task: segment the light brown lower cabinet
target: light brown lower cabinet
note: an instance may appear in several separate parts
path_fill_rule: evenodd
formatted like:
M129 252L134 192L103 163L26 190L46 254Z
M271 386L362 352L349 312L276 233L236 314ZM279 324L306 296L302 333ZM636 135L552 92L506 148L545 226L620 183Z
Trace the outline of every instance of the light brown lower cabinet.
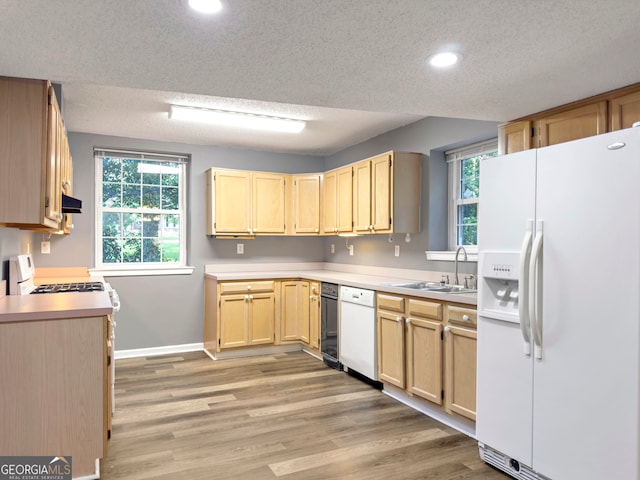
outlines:
M206 276L205 280L204 301L204 349L214 357L222 350L267 345L301 343L315 350L320 350L320 283L315 281L278 279L270 280L242 280L217 282L214 278Z
M404 389L410 395L418 396L444 408L446 412L453 413L475 420L476 356L476 309L465 306L383 293L377 293L378 365L380 381Z
M275 340L274 330L275 326L276 306L275 281L256 281L254 282L222 282L218 284L218 291L219 297L217 318L219 327L219 339L218 343L220 349L268 344L273 344Z
M306 344L309 344L310 328L309 316L310 308L310 291L309 282L304 280L281 281L281 306L280 329L280 341L301 341Z
M311 281L310 286L309 320L309 346L315 350L320 350L320 322L321 318L320 313L321 309L320 294L320 282Z
M95 474L96 460L107 456L111 411L111 385L109 373L109 317L86 317L0 323L0 376L2 380L0 408L0 453L9 456L37 455L42 456L61 454L72 456L74 478Z

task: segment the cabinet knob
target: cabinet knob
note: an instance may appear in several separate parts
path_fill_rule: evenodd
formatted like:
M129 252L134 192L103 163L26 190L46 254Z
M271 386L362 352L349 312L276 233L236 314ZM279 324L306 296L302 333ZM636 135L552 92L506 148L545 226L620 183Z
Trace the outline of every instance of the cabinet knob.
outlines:
M403 321L403 317L401 316L398 317L394 320L398 323L402 322Z
M464 314L462 318L463 321L468 322L470 321L470 317L468 315Z
M408 318L407 317L406 322L407 325L411 324L411 320L412 319Z
M251 285L248 285L247 288L247 290L251 290Z
M447 333L451 332L450 331L450 327L448 326L447 326L444 328L444 332Z
M317 227L315 230L315 233L318 233L319 231L319 230Z

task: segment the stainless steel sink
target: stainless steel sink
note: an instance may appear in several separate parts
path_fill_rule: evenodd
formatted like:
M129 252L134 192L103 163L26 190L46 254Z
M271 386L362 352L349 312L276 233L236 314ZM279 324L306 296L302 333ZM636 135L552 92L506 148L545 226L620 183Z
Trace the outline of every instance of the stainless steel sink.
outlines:
M458 285L444 284L436 282L410 282L408 283L404 283L390 284L389 286L418 290L446 293L476 293L475 289L466 288L463 286Z

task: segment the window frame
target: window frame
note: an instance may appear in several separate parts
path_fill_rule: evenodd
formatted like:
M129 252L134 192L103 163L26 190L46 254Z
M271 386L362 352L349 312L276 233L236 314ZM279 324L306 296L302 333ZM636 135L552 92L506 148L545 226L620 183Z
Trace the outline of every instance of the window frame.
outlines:
M470 199L462 199L460 193L462 166L463 160L475 157L499 152L498 151L498 137L492 139L467 145L454 149L445 152L445 158L448 164L448 237L448 245L450 251L456 251L458 247L463 246L468 253L477 253L478 249L477 244L472 245L458 245L458 206L476 204L479 212L481 196L481 183L479 183L479 192L478 196Z
M90 271L107 276L181 274L189 274L193 272L193 267L188 267L188 207L187 203L188 195L188 174L190 163L190 155L177 153L172 153L95 147L93 150L95 170L95 207L94 262L95 268ZM102 203L103 185L103 159L106 157L123 158L135 160L146 160L156 162L178 163L180 168L178 185L179 191L178 198L179 208L170 212L179 216L180 221L179 234L179 262L152 262L108 263L103 262L103 215L105 208ZM161 213L162 209L129 208L121 207L115 210L119 212L144 214L155 213Z

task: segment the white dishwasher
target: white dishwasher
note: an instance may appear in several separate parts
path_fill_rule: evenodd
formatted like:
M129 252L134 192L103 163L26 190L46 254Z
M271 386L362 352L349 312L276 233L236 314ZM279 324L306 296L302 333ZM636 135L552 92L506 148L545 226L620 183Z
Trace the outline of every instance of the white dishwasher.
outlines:
M377 362L377 343L375 305L375 291L345 286L340 286L340 331L339 336L340 346L339 351L340 361L349 371L353 371L373 381L378 381Z

